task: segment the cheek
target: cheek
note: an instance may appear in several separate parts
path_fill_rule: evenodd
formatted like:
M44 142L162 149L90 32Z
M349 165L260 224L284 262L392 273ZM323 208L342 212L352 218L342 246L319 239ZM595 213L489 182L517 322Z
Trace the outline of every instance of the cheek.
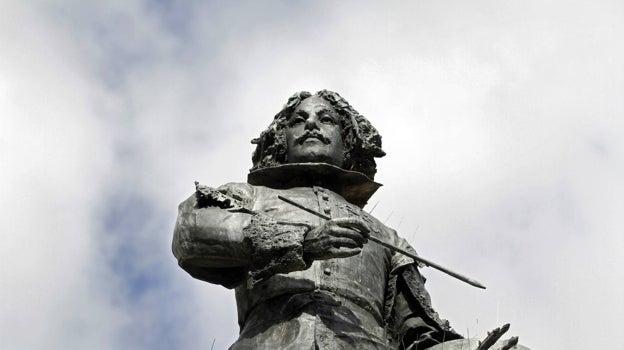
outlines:
M328 133L333 141L340 144L343 144L343 142L341 130L339 127L334 127L336 128L332 128Z
M290 128L284 132L284 136L286 143L290 145L293 141L295 139L294 132L292 129L293 128Z

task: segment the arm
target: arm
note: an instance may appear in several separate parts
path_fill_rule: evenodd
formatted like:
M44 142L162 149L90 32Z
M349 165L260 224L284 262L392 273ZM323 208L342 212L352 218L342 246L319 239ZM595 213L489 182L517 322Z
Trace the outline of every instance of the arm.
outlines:
M424 286L424 281L415 265L403 266L396 278L396 295L394 305L394 320L397 333L402 345L401 349L412 350L417 350L426 349L442 342L461 338L461 336L454 332L446 320L440 319L438 315L433 309L431 305L430 297Z
M200 207L197 202L197 198L194 194L180 204L178 218L175 226L172 249L180 267L181 267L195 278L227 287L232 288L244 281L247 275L252 248L249 240L244 237L243 230L251 221L251 214L231 211L215 206Z
M441 319L432 307L430 297L425 287L425 280L421 275L418 269L418 264L411 258L394 251L391 258L391 270L388 282L386 305L386 321L395 334L401 349L408 350L419 350L426 349L442 342L462 338L459 334L455 333L446 320ZM394 245L416 256L416 251L403 239L399 237L393 229L388 234L388 241Z
M182 268L194 277L211 283L220 284L228 288L234 288L251 276L254 281L267 278L277 273L284 273L309 268L310 262L303 259L303 240L310 227L306 225L278 221L266 215L252 211L254 199L254 187L247 184L229 184L216 189L196 184L197 192L179 206L179 213L174 232L173 252Z

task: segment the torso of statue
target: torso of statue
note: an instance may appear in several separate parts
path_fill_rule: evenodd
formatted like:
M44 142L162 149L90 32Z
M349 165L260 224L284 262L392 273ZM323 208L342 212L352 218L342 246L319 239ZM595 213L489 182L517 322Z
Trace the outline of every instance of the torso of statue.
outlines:
M358 341L358 348L388 348L389 344L384 323L385 295L391 269L414 262L409 258L396 256L386 248L376 244L366 244L360 255L344 258L313 261L308 269L275 275L265 280L255 283L248 281L235 288L241 329L241 339L232 348L252 348L260 342L273 344L277 349L289 348L298 349L313 348L314 344L334 344L336 335L351 342ZM318 186L277 190L261 186L254 186L253 211L268 215L280 221L303 223L318 227L322 219L278 199L278 195L284 196L332 218L357 216L368 222L372 230L371 234L402 246L408 245L393 232L370 215L332 191Z

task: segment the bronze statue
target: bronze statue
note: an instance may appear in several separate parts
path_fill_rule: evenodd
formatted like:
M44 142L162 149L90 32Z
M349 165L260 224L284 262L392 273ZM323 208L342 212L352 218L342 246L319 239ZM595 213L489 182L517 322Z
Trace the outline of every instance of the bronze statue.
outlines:
M291 97L261 136L251 142L257 145L247 183L230 183L215 189L196 183L196 193L180 205L173 241L173 251L181 267L195 278L235 289L241 335L230 349L429 349L439 344L463 344L464 340L433 309L416 261L406 255L416 256L413 248L392 230L361 209L380 185L373 181L376 170L375 158L384 156L378 131L344 99L335 92L324 90L314 94L300 92Z

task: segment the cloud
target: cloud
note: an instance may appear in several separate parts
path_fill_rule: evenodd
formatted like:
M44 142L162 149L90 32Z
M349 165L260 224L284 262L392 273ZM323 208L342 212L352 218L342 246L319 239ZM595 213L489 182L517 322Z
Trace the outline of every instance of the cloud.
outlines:
M94 234L96 218L92 208L104 183L112 157L107 149L108 137L92 110L91 101L102 93L90 83L84 62L73 45L62 37L54 25L31 6L16 3L3 5L0 33L4 57L0 65L0 79L2 86L2 123L0 141L2 156L1 192L3 213L0 223L2 233L2 308L1 317L3 346L10 348L62 347L72 344L106 343L106 338L112 331L109 321L119 316L96 287L99 276L92 275L100 270L90 259L98 256Z
M400 4L352 3L230 2L226 4L136 0L99 3L4 3L0 9L0 40L4 55L0 61L1 165L0 185L2 201L2 300L0 336L11 348L159 348L226 347L238 336L233 292L192 279L177 267L169 249L177 204L192 192L194 179L212 185L245 180L252 148L248 141L259 134L293 91L331 89L341 93L380 130L388 156L380 160L377 179L385 185L372 200L375 215L400 231L422 255L485 282L489 290L474 290L427 268L425 272L435 307L461 333L479 336L507 321L523 343L536 349L593 348L620 342L616 328L624 318L624 282L615 268L622 265L618 210L623 207L622 89L624 49L616 34L622 32L622 7L616 2L572 3L425 2Z

